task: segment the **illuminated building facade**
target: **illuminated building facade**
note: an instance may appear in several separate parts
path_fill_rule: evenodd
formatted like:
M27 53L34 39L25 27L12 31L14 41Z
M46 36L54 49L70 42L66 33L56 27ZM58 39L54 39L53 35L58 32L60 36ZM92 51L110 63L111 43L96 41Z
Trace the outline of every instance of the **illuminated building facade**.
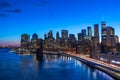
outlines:
M76 39L74 34L69 34L69 38L68 43L69 41L69 47L71 48L75 48L76 46Z
M101 24L102 29L100 30L102 30L101 33L101 41L104 46L106 43L106 38L107 34L106 29L106 22L103 21Z
M37 45L38 36L35 32L32 36L31 43L31 48L35 48Z
M87 28L87 33L88 31L87 38L90 42L91 41L92 35L92 30L90 26L88 27Z
M100 52L100 48L99 39L99 25L98 24L94 24L94 52L96 53Z
M68 30L63 30L61 31L62 37L62 41L61 45L62 47L66 47L67 49L68 45Z
M28 34L22 34L21 37L21 47L22 49L26 49L29 48L30 44L30 35Z

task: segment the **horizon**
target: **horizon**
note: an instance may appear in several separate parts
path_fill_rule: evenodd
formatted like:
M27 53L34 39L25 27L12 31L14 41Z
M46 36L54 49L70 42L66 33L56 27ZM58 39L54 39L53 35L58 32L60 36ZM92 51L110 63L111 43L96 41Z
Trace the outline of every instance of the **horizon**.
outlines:
M120 18L119 14L120 14L119 8L120 6L117 0L96 0L98 1L92 0L75 0L77 1L71 0L17 0L19 1L13 0L1 0L0 3L0 23L1 27L0 36L0 46L11 45L18 45L20 44L20 40L21 34L28 33L26 34L30 34L31 37L33 35L31 34L37 33L40 38L44 38L44 34L49 32L49 30L52 30L55 38L56 31L57 32L58 30L61 36L61 30L63 30L64 29L69 31L69 34L75 34L76 38L77 37L77 33L81 33L81 29L87 29L88 26L91 26L92 30L92 35L93 33L93 25L95 24L99 24L99 29L100 37L101 39L101 23L102 21L106 21L107 26L112 26L115 30L115 35L118 35L119 39L120 37L120 32L119 34L120 26Z

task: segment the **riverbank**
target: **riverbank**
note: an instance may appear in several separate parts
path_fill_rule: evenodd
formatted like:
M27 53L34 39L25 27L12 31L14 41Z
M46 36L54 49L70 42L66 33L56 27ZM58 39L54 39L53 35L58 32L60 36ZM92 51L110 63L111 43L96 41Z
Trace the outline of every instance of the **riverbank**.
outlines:
M93 67L102 71L108 74L114 78L116 80L120 80L120 70L112 68L103 64L101 64L98 62L94 62L89 59L89 60L86 58L82 56L78 56L74 54L72 54L64 53L64 55L66 55L70 57L72 57L88 65L89 66Z
M105 63L102 61L97 60L87 57L83 55L76 54L72 54L61 52L49 52L51 53L47 52L43 52L46 54L53 55L60 55L65 56L72 57L84 63L89 66L93 67L106 73L112 77L116 80L120 80L120 69L114 67L116 66L109 64ZM112 66L113 66L113 67L112 68Z

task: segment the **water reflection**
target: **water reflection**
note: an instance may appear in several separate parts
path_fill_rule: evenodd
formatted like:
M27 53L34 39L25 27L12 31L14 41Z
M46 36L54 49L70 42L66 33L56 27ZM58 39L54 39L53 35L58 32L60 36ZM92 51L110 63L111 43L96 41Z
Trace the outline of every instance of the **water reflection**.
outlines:
M44 58L42 59L38 59L35 55L27 56L18 55L14 53L11 53L7 51L6 50L3 55L3 52L4 51L0 52L0 80L114 80L111 77L104 73L98 70L91 67L89 67L86 65L70 57L59 56L55 55L44 55Z

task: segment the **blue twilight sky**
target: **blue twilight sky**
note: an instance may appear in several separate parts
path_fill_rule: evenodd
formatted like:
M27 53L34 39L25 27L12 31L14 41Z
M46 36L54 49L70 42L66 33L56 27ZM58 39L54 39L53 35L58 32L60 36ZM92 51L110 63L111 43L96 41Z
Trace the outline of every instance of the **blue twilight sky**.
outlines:
M11 44L9 45L15 44L19 44L20 38L22 33L27 33L31 35L34 33L36 33L40 36L39 37L43 38L44 33L48 33L49 30L52 29L55 37L56 30L57 31L61 32L62 29L66 29L69 30L69 33L74 33L77 37L77 33L81 32L81 29L85 29L88 27L86 26L91 26L93 30L93 25L97 23L100 25L100 23L104 20L106 21L107 25L109 25L115 28L115 32L120 38L120 1L118 0L0 0L0 45L6 45Z

